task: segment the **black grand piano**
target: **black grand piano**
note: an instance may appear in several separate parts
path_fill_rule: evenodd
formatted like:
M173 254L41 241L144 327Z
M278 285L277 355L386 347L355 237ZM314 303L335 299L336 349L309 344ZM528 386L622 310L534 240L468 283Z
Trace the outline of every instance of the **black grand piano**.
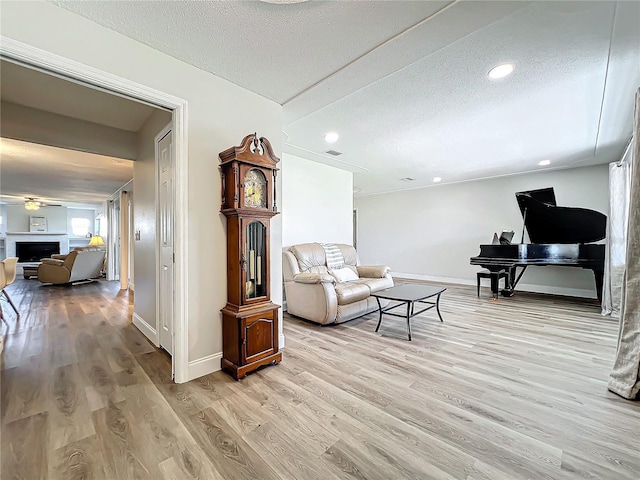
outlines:
M506 288L501 292L505 296L511 296L526 268L531 265L540 266L549 265L588 268L594 272L597 297L601 302L605 256L605 245L592 243L604 239L606 235L606 215L589 209L557 206L553 188L542 189L515 193L531 243L527 244L494 244L480 245L480 255L470 259L471 265L479 265L493 272L504 270L508 272ZM497 295L497 281L492 281L493 294ZM516 277L517 267L523 267ZM523 231L522 242L524 239L524 226Z

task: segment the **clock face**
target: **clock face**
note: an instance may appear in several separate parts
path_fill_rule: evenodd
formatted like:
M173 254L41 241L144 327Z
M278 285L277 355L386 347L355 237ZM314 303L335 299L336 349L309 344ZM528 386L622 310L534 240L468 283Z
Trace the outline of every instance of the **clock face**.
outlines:
M253 169L246 173L244 181L244 207L261 208L266 208L267 204L266 179L263 173L258 170Z

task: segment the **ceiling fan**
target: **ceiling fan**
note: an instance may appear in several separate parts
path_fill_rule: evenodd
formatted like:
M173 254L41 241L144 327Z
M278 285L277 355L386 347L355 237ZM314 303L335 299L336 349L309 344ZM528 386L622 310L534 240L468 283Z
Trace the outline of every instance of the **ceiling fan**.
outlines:
M36 197L24 197L24 202L19 202L7 203L7 205L24 205L25 210L33 211L37 210L41 207L59 207L63 205L59 204L54 204L45 202L40 200Z
M27 197L25 201L25 205L24 205L26 210L34 211L39 209L41 205L41 202L36 200L35 199L31 197Z

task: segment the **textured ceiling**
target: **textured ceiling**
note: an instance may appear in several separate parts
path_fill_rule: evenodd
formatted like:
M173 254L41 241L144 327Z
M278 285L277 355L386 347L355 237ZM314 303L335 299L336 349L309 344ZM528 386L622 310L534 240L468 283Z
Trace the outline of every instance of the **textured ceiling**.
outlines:
M351 170L361 195L432 185L431 178L440 175L445 183L538 170L537 161L551 159L551 169L616 161L631 134L634 92L640 84L640 2L327 2L314 0L294 5L276 5L263 2L52 2L116 31L283 104L287 141L284 151ZM515 63L514 74L495 82L486 77L491 66L507 61ZM340 140L331 146L323 142L323 134L331 129L340 132ZM344 153L337 159L322 153L330 148ZM416 178L412 183L399 180L405 177Z
M24 142L3 137L0 141L0 203L22 203L26 197L34 197L43 202L78 207L92 207L103 202L113 193L133 178L133 161L118 159L110 157Z
M401 2L311 1L299 4L278 5L255 1L134 1L111 2L52 2L152 47L219 76L282 104L312 85L366 53L371 49L433 13L449 2Z

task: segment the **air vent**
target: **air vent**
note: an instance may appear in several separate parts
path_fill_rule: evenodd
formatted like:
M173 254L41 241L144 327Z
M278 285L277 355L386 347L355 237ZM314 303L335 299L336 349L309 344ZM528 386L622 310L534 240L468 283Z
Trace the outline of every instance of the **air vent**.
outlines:
M406 182L410 182L416 180L413 178L409 177L406 177L399 179Z
M329 150L323 153L325 153L333 156L337 156L342 155L342 152L337 151L333 150Z

